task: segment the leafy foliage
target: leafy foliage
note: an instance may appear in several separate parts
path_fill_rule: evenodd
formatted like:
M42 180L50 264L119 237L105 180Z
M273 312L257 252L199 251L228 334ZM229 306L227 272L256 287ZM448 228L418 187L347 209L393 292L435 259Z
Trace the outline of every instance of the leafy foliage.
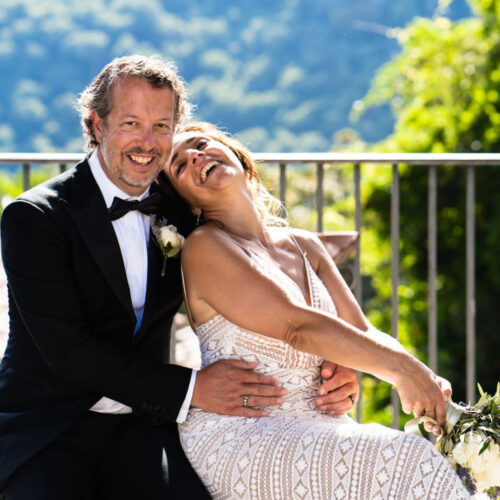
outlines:
M418 19L397 33L402 52L379 71L362 105L352 112L354 117L362 115L364 109L379 105L390 105L396 120L394 132L374 146L375 150L409 152L498 151L500 144L500 26L499 21L500 1L470 0L471 5L478 17L454 22L439 16L432 19ZM454 383L455 399L464 400L465 324L465 170L451 165L438 168L438 305L439 371ZM499 373L498 344L498 302L500 298L500 270L497 257L500 240L498 224L500 213L500 178L497 167L478 167L476 171L476 281L477 377L486 388L495 386ZM399 292L401 303L400 328L403 342L414 344L420 358L426 360L427 300L427 204L427 168L402 166L400 170L401 231L401 286ZM375 277L371 282L375 292L367 304L372 318L379 328L387 327L390 314L388 301L391 292L388 286L390 253L378 261L375 267L364 271ZM389 233L390 194L385 183L375 187L365 198L364 212L373 221L371 238L377 246L386 244Z

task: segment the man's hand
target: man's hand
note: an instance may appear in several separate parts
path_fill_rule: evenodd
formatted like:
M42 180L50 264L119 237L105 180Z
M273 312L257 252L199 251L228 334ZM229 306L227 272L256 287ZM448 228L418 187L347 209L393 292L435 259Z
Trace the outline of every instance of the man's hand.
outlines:
M320 397L316 399L316 404L321 411L326 411L331 415L342 415L348 413L353 410L359 396L359 384L356 373L354 370L333 363L325 360L322 367L321 376L326 380L320 387L318 391Z
M280 405L287 390L279 386L279 382L274 378L254 372L257 363L239 360L220 360L197 372L191 405L209 412L230 415L250 417L262 417L268 415L266 410L252 408L257 407Z

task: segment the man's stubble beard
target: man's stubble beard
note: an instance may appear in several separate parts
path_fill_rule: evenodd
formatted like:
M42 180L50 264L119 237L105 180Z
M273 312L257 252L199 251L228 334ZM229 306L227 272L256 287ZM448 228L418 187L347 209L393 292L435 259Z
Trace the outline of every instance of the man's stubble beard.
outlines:
M120 167L119 172L119 178L122 182L128 186L135 188L146 188L150 186L154 181L159 173L164 167L159 165L157 170L147 179L142 180L138 179L131 175L124 169Z

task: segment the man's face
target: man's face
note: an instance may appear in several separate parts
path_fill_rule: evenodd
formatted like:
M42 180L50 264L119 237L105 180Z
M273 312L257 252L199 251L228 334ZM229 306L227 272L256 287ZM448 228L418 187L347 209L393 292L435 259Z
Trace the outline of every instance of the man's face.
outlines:
M106 174L111 181L130 196L137 196L143 193L152 182L168 160L171 152L174 126L174 115L175 99L173 91L167 88L154 88L147 80L137 77L129 77L117 81L111 89L111 97L112 107L107 117L102 121L94 111L92 117L95 134L99 143L98 152L101 164Z

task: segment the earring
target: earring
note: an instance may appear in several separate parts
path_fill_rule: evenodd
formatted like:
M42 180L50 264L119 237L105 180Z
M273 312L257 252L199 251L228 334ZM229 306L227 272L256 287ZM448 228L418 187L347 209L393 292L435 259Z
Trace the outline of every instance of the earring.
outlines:
M200 225L202 215L202 211L198 209L194 209L192 212L194 217L196 218L196 227Z

